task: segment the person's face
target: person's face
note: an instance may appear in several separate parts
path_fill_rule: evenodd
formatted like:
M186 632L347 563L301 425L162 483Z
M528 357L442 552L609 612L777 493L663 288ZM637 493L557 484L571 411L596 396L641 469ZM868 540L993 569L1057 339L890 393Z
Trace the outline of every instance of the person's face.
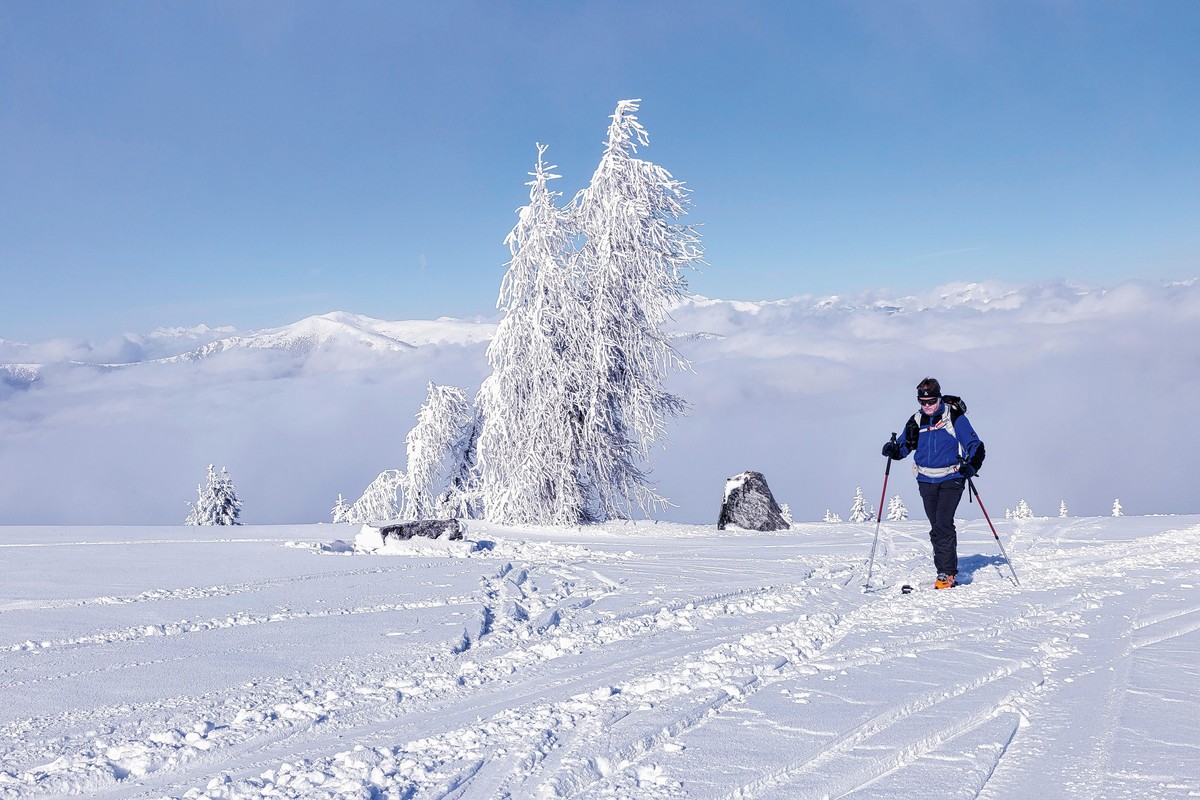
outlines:
M926 414L933 414L937 409L940 404L940 397L934 397L918 396L918 402L920 403L922 412Z

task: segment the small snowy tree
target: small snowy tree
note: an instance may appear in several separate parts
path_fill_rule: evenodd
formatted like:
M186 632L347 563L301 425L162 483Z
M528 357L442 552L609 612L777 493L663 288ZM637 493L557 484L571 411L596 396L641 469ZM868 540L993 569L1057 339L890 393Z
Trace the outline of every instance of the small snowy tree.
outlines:
M191 511L184 523L189 526L238 525L242 502L238 497L233 483L225 467L217 475L214 465L210 464L207 471L206 483L197 487L198 498L196 504L188 503Z
M1121 505L1119 499L1115 499L1112 508L1112 517L1120 517L1124 516L1123 510Z
M401 507L397 492L404 480L403 472L395 469L390 469L382 472L368 485L358 500L349 507L341 521L349 523L361 523L383 522L399 518Z
M481 424L481 419L477 406L468 407L469 418L465 419L461 438L450 451L450 469L446 486L437 498L436 510L437 516L459 519L477 519L483 516L482 494L479 480L477 446Z
M1060 502L1059 517L1064 518L1068 517L1068 509L1064 499Z
M789 504L785 503L781 507L781 515L784 520L789 526L793 524L793 519Z
M839 523L842 521L839 515L829 509L827 509L824 516L823 521L827 523Z
M891 499L888 504L887 517L888 521L903 521L908 519L908 511L900 495L896 494Z
M855 497L849 515L849 521L853 523L865 522L869 520L871 516L864 496L861 487L856 487Z
M1035 517L1028 503L1022 498L1018 503L1016 508L1012 516L1015 519L1029 519Z
M345 500L343 496L339 493L336 502L331 511L332 523L342 523L347 521L346 517L349 511L350 505Z
M423 519L457 510L465 512L470 511L470 504L461 505L459 495L469 491L477 426L475 412L462 389L428 383L427 399L417 414L417 423L406 437L407 455L407 471L401 482L404 498L402 517L412 520Z

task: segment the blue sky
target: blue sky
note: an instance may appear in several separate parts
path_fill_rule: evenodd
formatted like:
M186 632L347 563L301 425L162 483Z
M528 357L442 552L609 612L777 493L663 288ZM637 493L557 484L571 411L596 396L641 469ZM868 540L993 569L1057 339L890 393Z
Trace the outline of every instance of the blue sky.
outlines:
M957 279L1029 283L1059 277L1100 285L1135 276L1178 280L1200 274L1200 111L1196 102L1200 2L976 2L158 3L0 2L0 337L28 341L57 336L95 337L201 323L258 329L337 309L389 319L491 316L508 253L501 243L525 197L537 140L546 143L566 197L585 186L600 152L608 117L618 99L639 97L652 144L641 155L669 169L693 190L693 222L703 223L708 267L690 281L693 292L731 299L763 299L888 287L902 293Z

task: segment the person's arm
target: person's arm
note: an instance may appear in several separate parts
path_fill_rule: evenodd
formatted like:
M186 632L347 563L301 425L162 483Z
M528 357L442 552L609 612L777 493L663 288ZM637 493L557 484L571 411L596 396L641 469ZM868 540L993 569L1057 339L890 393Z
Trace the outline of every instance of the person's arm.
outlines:
M900 458L902 459L915 449L919 435L919 427L914 418L910 416L906 421L903 431L903 435L898 439Z
M968 419L964 414L955 424L955 432L963 451L963 460L970 465L977 471L981 466L985 457L985 448L983 443Z

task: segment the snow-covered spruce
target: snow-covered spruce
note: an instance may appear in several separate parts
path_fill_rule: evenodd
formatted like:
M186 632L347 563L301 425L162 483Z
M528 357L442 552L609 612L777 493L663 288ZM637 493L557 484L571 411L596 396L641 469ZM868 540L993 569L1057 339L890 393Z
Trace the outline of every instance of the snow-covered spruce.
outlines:
M900 495L896 494L891 499L888 504L887 517L887 521L904 521L908 519L908 511Z
M856 487L855 495L849 515L848 521L854 523L865 522L870 520L871 516L869 508L861 487Z
M611 119L605 151L588 187L578 193L565 209L558 209L548 181L558 177L543 160L545 149L540 144L529 199L507 240L512 256L498 302L506 314L487 353L494 372L482 385L478 401L482 419L477 455L484 517L496 523L550 522L565 524L621 518L662 506L666 501L652 488L644 465L652 445L663 436L667 419L682 412L686 403L663 387L669 372L686 366L660 327L686 287L681 273L701 260L698 233L676 221L687 212L686 189L665 170L633 155L649 139L635 115L639 100L620 101Z
M336 523L347 522L346 517L350 508L350 504L348 504L341 493L339 493L336 501L331 511L332 522Z
M1016 508L1012 514L1012 519L1031 519L1035 516L1027 502L1022 498L1018 503Z
M404 480L404 474L398 469L388 469L380 473L366 488L358 500L343 511L340 517L335 516L334 522L356 523L361 524L392 520L399 517L401 509L398 492Z
M635 115L641 100L622 100L612 115L605 151L588 187L575 196L571 205L582 243L575 260L585 295L587 314L584 327L587 363L594 365L583 388L582 474L589 489L589 518L604 519L628 517L635 507L645 510L662 506L666 501L651 487L644 465L652 445L664 435L667 418L683 412L685 400L667 391L664 385L668 372L688 366L660 328L670 308L682 298L686 283L682 273L701 261L700 237L692 227L677 222L688 210L687 190L666 169L634 156L638 146L648 145L649 137Z
M434 516L473 517L477 504L472 476L475 443L478 429L478 416L461 388L428 383L427 399L417 414L417 423L406 437L407 470L401 481L401 490L404 498L401 515L405 520L419 520Z
M240 525L239 518L242 504L226 468L222 467L220 474L216 473L214 465L210 464L207 469L206 483L197 487L198 500L195 504L188 503L191 510L185 521L185 525L192 526Z
M591 516L584 459L583 392L590 369L582 290L572 250L576 230L571 216L554 205L559 193L550 191L548 182L559 177L542 158L547 148L539 143L537 163L530 182L529 204L519 209L518 222L505 240L512 256L502 282L498 304L505 312L486 353L493 372L482 383L476 403L482 420L478 444L478 474L484 514L494 522L575 524Z

